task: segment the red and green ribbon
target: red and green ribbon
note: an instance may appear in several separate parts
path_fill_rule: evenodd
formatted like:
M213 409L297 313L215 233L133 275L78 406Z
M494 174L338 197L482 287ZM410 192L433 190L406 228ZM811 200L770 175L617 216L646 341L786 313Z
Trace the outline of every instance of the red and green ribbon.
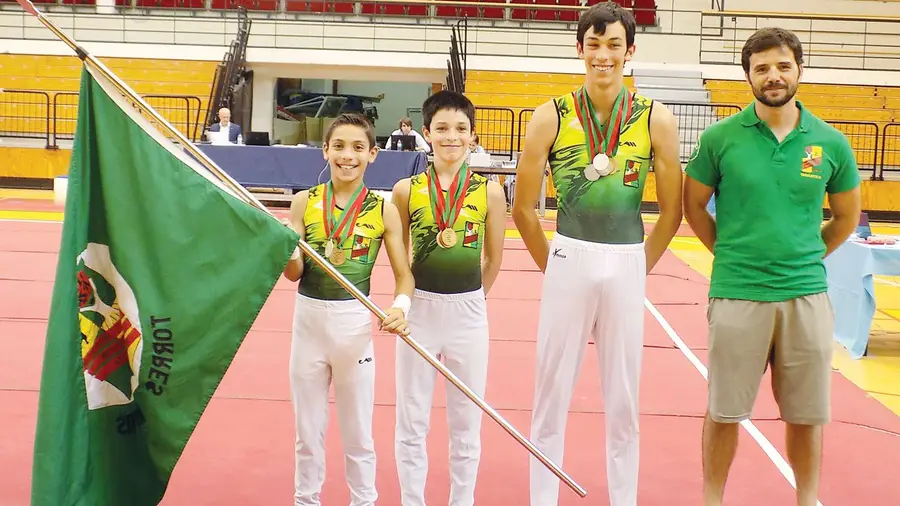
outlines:
M463 206L465 192L469 184L471 172L465 162L455 176L445 197L438 177L433 166L430 166L426 174L430 197L431 210L440 230L451 227L458 217Z
M616 153L620 134L623 127L631 117L632 111L632 97L630 91L623 86L615 101L609 118L604 128L598 120L592 103L585 87L583 86L578 90L573 92L577 115L585 134L586 144L589 148L589 157L592 161L596 155L601 152L612 158Z
M336 207L336 201L332 183L329 181L325 186L325 192L323 206L323 217L326 239L333 239L335 242L335 247L340 248L349 236L353 226L348 224L355 223L367 194L367 189L364 183L361 183L349 200L350 206L346 209L341 218L340 223L335 223L337 222L334 211Z

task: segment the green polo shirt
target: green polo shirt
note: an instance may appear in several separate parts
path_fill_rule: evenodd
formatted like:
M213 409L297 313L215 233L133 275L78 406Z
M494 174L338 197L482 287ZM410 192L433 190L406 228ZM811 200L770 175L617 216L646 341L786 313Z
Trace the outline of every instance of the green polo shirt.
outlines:
M798 126L780 143L765 123L758 119L753 103L739 113L713 124L703 132L686 167L687 176L715 189L717 231L709 297L763 301L780 301L827 291L826 276L823 260L826 249L821 233L825 192L832 194L852 190L861 183L854 154L846 137L839 131L813 115L797 101L801 114Z

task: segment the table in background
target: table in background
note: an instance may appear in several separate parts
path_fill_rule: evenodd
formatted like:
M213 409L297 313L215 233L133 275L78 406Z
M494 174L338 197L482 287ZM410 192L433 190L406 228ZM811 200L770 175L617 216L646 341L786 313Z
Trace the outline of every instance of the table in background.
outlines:
M874 275L900 275L900 244L892 245L873 245L848 241L843 244L824 260L827 272L828 292L835 312L835 339L848 350L851 356L857 360L866 354L870 332L876 306L874 286Z
M284 146L221 145L201 144L197 147L238 183L245 187L296 189L307 189L329 180L331 176L326 168L327 163L320 148ZM364 179L368 189L390 191L397 181L424 171L426 167L426 154L421 152L407 152L382 150L378 154L376 160L367 167Z
M468 166L473 172L486 176L493 175L516 176L517 167L495 167L473 166ZM547 173L546 171L542 180L538 206L539 210L539 215L543 218L546 214L546 181ZM511 186L508 198L510 207L514 204L514 186Z

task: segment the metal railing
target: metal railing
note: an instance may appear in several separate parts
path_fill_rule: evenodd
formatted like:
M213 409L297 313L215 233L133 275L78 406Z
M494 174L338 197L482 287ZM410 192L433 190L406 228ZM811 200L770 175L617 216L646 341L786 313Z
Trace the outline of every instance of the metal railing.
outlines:
M0 137L45 139L47 148L58 148L58 141L73 140L76 129L79 93L75 92L48 92L9 90L2 90L0 94ZM197 141L200 127L201 101L197 96L148 94L141 97L169 122L191 140ZM155 123L150 115L141 110L146 119Z
M50 99L48 93L40 91L18 90L10 89L4 90L0 88L0 136L5 137L33 139L46 139L47 146L50 147Z
M687 103L667 102L666 104L678 120L678 124L680 139L679 153L681 162L686 164L689 159L694 147L702 132L715 122L728 117L740 111L741 107L729 104Z
M879 129L877 124L872 122L860 122L848 121L826 120L826 122L840 131L846 136L854 152L857 162L858 168L860 172L866 171L871 169L871 179L875 180L882 176L878 171L878 159Z
M515 135L516 131L515 114L511 108L485 107L477 107L475 113L475 131L478 135L480 144L485 150L493 155L505 155L512 159L515 146Z
M884 172L900 172L900 123L893 122L885 125L882 130L881 135L879 163L879 179L884 180Z

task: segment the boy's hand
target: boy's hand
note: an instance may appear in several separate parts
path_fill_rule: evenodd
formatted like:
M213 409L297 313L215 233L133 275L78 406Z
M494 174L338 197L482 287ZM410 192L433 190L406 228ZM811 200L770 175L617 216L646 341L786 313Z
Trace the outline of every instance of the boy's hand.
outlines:
M282 224L296 231L293 226L293 225L290 219L286 217L282 217L280 220Z
M409 335L408 323L401 308L392 308L386 311L386 316L381 325L381 330L395 334L404 335Z

